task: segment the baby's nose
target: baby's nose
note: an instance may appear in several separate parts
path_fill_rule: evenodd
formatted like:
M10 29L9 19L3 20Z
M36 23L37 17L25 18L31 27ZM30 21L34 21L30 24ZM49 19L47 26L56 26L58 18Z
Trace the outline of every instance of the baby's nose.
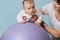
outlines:
M31 9L31 12L33 12L33 9Z

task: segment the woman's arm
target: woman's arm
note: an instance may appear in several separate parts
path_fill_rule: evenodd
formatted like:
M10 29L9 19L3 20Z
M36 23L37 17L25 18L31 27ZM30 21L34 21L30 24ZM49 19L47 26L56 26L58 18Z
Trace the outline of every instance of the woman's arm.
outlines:
M60 37L60 30L56 30L52 28L47 25L45 25L44 29L45 27L46 31L50 33L53 37L58 38ZM40 10L41 13L44 14L43 10Z
M55 30L47 25L45 25L44 29L45 27L46 31L50 33L53 37L58 38L60 37L60 30Z

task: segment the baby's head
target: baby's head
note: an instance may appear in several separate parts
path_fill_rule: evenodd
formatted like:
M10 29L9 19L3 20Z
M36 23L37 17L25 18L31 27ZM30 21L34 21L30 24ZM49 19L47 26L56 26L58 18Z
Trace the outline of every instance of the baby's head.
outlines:
M32 0L23 0L23 8L27 14L32 15L36 12L35 7L34 1Z

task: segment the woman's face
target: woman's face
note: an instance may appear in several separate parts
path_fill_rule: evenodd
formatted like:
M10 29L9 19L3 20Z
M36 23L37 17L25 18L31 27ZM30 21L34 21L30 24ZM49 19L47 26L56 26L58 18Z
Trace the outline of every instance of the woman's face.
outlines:
M56 0L53 0L53 4L54 10L59 11L60 11L60 3L57 3Z

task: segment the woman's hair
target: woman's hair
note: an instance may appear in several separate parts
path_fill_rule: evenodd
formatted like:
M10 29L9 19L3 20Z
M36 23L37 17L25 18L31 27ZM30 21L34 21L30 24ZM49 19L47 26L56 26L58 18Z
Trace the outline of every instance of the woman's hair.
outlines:
M31 3L35 3L34 2L33 0L23 0L22 4L23 4L24 7L24 2L27 1Z
M60 4L60 0L56 0L57 3Z

